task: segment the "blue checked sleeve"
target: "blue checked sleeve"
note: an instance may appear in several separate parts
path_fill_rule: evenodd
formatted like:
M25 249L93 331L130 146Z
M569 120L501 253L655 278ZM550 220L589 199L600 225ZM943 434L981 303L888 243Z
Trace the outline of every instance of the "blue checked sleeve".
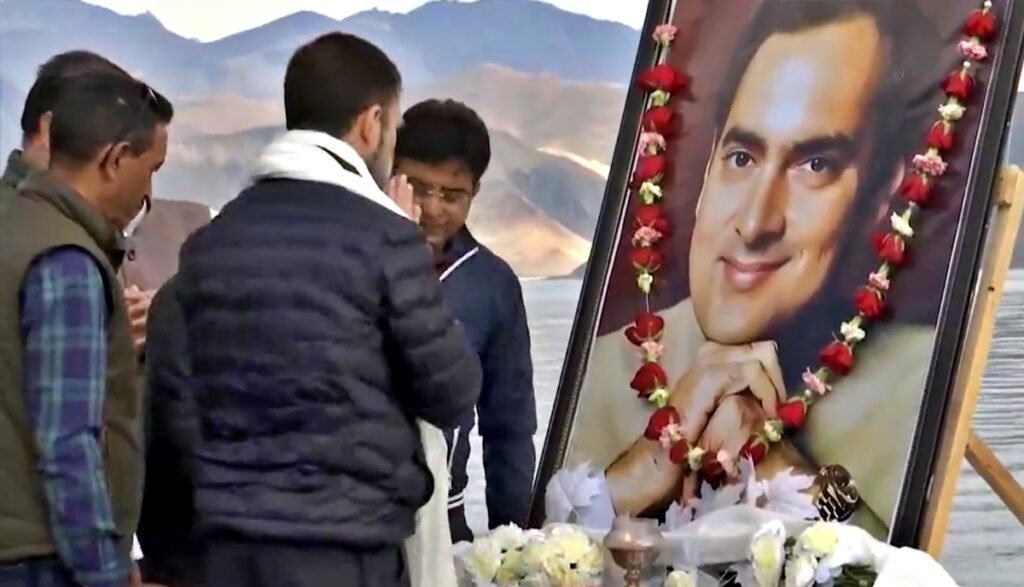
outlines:
M124 587L130 574L130 563L119 546L122 539L114 524L111 503L104 474L101 444L107 355L106 332L107 310L104 285L99 267L88 254L78 248L64 247L46 253L35 261L26 274L21 291L21 327L24 343L24 386L29 417L34 431L39 460L38 465L49 507L50 524L60 558L83 587Z

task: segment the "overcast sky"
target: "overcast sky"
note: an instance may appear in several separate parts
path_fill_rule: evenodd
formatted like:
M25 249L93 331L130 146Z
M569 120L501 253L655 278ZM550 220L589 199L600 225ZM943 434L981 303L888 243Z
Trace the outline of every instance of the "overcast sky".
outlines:
M205 41L215 40L245 30L251 29L286 15L305 10L317 12L339 19L363 10L374 8L395 12L406 12L424 4L425 0L84 0L89 3L106 7L123 14L139 14L147 11L153 13L166 28L180 35ZM541 0L566 10L588 15L599 19L617 21L636 28L641 28L648 0Z

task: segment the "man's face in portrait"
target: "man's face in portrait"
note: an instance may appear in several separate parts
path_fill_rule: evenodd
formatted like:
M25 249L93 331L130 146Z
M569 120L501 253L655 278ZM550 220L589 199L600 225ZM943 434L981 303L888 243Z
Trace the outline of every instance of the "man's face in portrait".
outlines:
M711 340L727 345L760 339L811 301L823 286L839 250L843 228L863 178L872 100L884 71L885 52L876 22L866 15L799 31L772 35L759 48L743 74L708 167L690 247L689 279L696 316L704 334Z

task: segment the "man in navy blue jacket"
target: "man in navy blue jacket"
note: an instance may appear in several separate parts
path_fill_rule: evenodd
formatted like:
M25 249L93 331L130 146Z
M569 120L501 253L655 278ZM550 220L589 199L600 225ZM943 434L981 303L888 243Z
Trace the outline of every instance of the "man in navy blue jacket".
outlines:
M445 303L422 231L410 218L416 216L412 193L402 177L392 181L387 195L400 109L401 76L391 59L368 41L343 33L329 33L299 48L289 61L283 86L287 132L268 145L253 166L253 183L185 243L173 291L186 330L173 346L188 359L170 370L185 375L188 387L165 390L164 401L181 403L166 414L179 420L170 431L185 450L199 524L204 535L205 583L212 587L407 587L410 583L403 546L417 529L416 513L432 497L434 481L416 419L444 429L456 426L477 402L481 380L479 360Z
M529 333L520 282L508 264L473 238L465 223L491 155L489 135L485 124L471 108L452 100L430 100L417 104L405 112L396 145L396 173L407 176L421 209L420 223L433 250L446 302L464 327L483 367L483 385L477 406L486 480L486 497L490 528L509 523L523 525L527 521L535 462L535 450L532 439L537 427ZM451 484L449 514L453 541L473 539L465 518L464 503L468 478L466 469L470 451L469 434L474 425L474 414L470 411L453 430L447 430Z

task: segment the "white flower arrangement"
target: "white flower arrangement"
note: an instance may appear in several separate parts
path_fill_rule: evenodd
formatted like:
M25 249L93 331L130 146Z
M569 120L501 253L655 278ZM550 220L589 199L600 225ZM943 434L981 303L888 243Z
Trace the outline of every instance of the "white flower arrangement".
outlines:
M603 553L601 547L580 530L568 524L557 524L549 527L546 531L524 530L512 525L499 527L487 535L477 538L471 545L456 556L456 566L461 577L461 583L478 587L598 587L603 569Z
M818 522L807 528L795 538L788 538L782 523L771 522L756 533L751 542L747 576L752 577L751 585L758 587L811 587L817 585L840 587L871 585L875 587L940 587L951 587L957 585L935 561L925 554L912 549L898 549L876 539L862 529L848 524L832 522Z

